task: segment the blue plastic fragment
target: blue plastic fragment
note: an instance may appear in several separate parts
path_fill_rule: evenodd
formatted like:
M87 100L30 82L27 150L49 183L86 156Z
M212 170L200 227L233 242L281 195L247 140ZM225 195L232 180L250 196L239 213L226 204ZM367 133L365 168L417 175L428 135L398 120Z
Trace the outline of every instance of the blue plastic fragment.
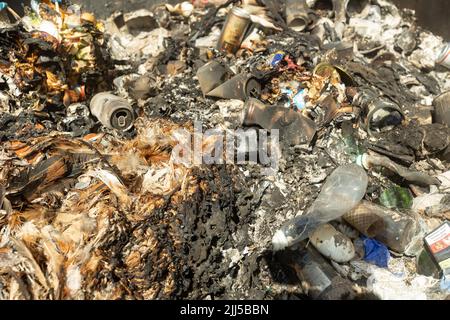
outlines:
M374 239L369 238L362 236L361 238L364 244L365 253L364 258L365 262L371 263L383 268L388 268L388 263L390 256L388 249L385 245Z
M8 4L5 2L0 2L0 11L3 10L8 7Z
M272 67L276 67L283 59L285 55L284 53L280 52L276 53L273 57L272 62L271 60L271 65Z
M281 89L281 93L282 93L288 96L289 97L291 97L293 95L293 91L291 89L287 88L283 88Z
M293 102L295 106L298 110L301 110L305 108L306 104L304 96L304 89L302 89L294 96L293 101Z
M448 277L444 276L441 280L440 285L441 291L450 293L450 277Z

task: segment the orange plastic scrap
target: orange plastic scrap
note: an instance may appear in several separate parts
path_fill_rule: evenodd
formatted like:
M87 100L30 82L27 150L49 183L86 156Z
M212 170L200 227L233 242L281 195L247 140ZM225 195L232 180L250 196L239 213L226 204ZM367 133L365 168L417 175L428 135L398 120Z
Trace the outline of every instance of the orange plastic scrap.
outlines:
M80 191L79 199L79 203L82 204L87 202L93 195L97 195L104 192L108 192L109 190L108 188L103 182L99 181L95 181L89 186L85 189Z
M55 150L57 154L59 152L74 154L81 153L85 153L89 154L93 153L91 149L77 141L76 140L74 141L62 138L56 138L54 142L51 144L52 150Z
M95 142L100 140L106 135L103 133L98 134L96 133L90 133L82 138L82 140L89 142Z
M95 16L91 13L87 12L83 12L81 16L81 20L86 22L90 22L90 23L95 25L97 21L96 20Z
M25 146L19 149L14 150L15 153L18 158L27 160L28 163L33 164L34 164L40 161L44 156L44 154L40 152L36 153L34 149L34 148L25 145Z
M68 107L69 106L72 104L72 100L74 102L77 102L75 97L73 96L71 96L71 92L68 90L66 90L64 94L63 101L64 106Z

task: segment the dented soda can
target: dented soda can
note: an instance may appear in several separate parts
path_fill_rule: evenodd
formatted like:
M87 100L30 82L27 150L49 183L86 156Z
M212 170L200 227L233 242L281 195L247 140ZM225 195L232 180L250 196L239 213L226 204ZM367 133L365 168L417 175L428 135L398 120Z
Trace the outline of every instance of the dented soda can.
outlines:
M248 29L251 24L251 19L249 13L243 9L238 7L233 7L230 11L226 20L220 37L218 42L217 49L225 52L234 54L238 51Z
M203 94L206 95L213 90L232 78L233 74L225 65L217 61L210 61L198 69L197 74L198 79Z
M132 127L135 119L132 107L129 104L126 100L122 98L107 92L103 92L95 95L90 102L90 108L92 115L96 117L105 127L122 131L127 131Z
M449 69L450 69L450 43L447 43L440 53L439 53L436 63Z
M268 130L275 129L281 129L291 124L295 120L297 113L293 110L282 107L276 106L269 106L258 100L253 98L247 100L244 107L244 111L241 116L242 124L246 126L250 126L257 125L263 128Z
M267 130L271 130L275 129L280 130L280 135L283 140L290 145L309 144L313 139L317 131L317 128L314 121L304 116L299 112L280 106L271 106L267 105L256 99L252 98L247 100L244 106L244 110L241 117L242 124L246 126L259 126Z

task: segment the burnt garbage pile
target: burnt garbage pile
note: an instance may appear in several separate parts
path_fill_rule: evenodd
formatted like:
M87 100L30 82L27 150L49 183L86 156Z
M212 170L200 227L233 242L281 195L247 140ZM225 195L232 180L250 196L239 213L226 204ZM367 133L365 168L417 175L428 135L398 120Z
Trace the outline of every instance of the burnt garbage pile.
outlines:
M448 156L450 149L448 47L441 38L416 26L413 11L401 11L388 1L317 1L220 0L183 2L117 13L103 21L68 1L34 1L21 17L5 4L1 4L0 43L1 160L0 183L0 297L4 299L299 299L443 299L448 294L449 176Z
M169 120L140 118L135 122L135 111L125 97L103 92L114 88L111 79L126 72L114 68L113 62L123 65L124 61L112 60L106 47L107 42L103 24L77 6L43 1L28 9L25 17L6 17L1 32L2 124L1 233L1 299L150 299L201 298L209 293L219 295L224 291L219 282L229 271L221 262L222 247L229 244L237 227L235 190L238 182L228 167L198 168L173 164L172 153L176 145L175 134L184 127ZM125 60L126 66L133 66L133 60Z
M2 86L7 87L2 96L2 129L4 140L16 137L24 137L40 130L80 131L79 135L89 133L94 126L93 122L83 121L80 115L77 120L75 114L82 114L81 106L76 107L76 103L84 102L96 92L111 89L108 80L110 67L103 31L103 26L92 14L68 11L64 18L61 11L56 12L55 9L45 3L40 3L38 12L31 12L17 22L2 28L1 58ZM69 105L72 111L73 115L68 112Z
M2 297L14 299L171 299L183 297L201 298L206 289L218 295L224 291L217 283L229 272L221 263L221 247L230 242L237 227L235 200L235 182L229 169L224 166L211 169L199 169L175 168L169 164L174 141L167 140L167 135L178 129L178 125L162 120L145 124L147 128L151 127L155 140L145 142L140 136L130 141L123 141L100 134L93 134L82 139L74 139L55 132L46 136L5 143L4 151L15 156L7 160L2 170L3 180L7 187L2 190L2 238L5 244L2 253L2 270L9 270L2 274ZM13 289L16 284L20 285L19 291ZM135 165L127 163L133 158ZM23 275L22 268L28 270Z

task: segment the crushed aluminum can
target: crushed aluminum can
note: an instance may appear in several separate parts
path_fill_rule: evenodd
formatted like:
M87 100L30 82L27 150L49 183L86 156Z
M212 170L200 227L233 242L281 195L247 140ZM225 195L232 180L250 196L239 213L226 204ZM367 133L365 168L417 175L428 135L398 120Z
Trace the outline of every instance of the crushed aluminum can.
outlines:
M225 65L217 61L210 61L198 69L197 74L198 79L203 94L206 95L213 90L221 85L225 82L232 78L233 74Z
M211 61L198 69L197 76L202 92L205 96L226 99L236 99L244 101L249 98L259 96L261 89L261 85L253 75L249 73L242 73L235 75L233 73L226 65L218 61Z
M310 144L317 132L317 127L314 121L304 116L299 112L280 106L269 106L256 99L252 98L247 100L244 106L244 110L241 116L241 121L244 126L259 126L267 130L277 129L280 130L280 138L291 145Z
M447 43L446 45L439 54L437 59L436 62L436 63L449 69L450 69L450 43Z
M233 7L230 11L226 20L220 37L218 42L217 49L221 51L225 51L232 54L236 53L239 49L243 40L248 29L251 24L250 14L243 9L238 7Z

